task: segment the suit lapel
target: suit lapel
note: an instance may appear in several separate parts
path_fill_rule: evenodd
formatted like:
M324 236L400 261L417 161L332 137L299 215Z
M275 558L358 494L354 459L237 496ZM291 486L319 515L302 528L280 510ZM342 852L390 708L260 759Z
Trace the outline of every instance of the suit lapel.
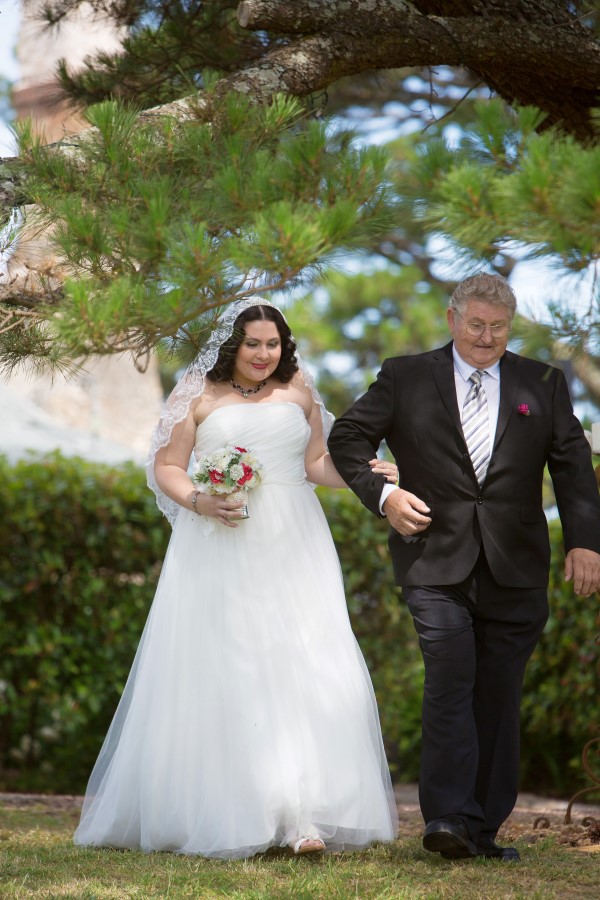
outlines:
M452 352L452 341L443 347L433 352L431 370L442 401L456 428L464 442L456 392L454 369L454 362Z
M509 420L510 415L516 407L516 400L520 379L520 358L508 350L500 360L500 393L499 412L493 451L496 452Z

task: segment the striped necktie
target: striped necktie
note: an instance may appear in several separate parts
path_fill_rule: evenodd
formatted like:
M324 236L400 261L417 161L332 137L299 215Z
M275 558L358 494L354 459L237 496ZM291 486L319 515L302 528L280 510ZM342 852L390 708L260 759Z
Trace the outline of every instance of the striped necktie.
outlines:
M487 400L481 381L484 370L475 370L470 377L471 386L465 399L462 412L462 424L464 436L478 483L480 486L485 479L490 457L489 436L489 424Z

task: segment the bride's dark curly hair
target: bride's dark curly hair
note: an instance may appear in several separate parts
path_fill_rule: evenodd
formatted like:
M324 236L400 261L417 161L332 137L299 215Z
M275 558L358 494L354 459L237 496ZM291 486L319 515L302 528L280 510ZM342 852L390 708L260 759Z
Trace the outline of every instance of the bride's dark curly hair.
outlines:
M232 335L220 348L217 360L213 368L207 373L206 377L213 382L224 382L232 379L237 352L245 336L245 325L251 321L264 320L274 322L281 340L281 358L273 376L283 383L289 382L298 370L298 365L295 354L296 350L296 344L292 337L289 327L279 310L271 306L256 305L249 307L240 314L235 321Z

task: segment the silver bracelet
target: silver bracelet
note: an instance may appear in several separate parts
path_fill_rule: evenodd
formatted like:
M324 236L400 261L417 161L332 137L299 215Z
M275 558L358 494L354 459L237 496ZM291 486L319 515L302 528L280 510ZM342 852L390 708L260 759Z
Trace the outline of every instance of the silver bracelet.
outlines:
M196 490L193 495L191 501L192 506L192 510L197 514L198 514L198 512L196 508L196 504L197 498L201 492L197 490Z

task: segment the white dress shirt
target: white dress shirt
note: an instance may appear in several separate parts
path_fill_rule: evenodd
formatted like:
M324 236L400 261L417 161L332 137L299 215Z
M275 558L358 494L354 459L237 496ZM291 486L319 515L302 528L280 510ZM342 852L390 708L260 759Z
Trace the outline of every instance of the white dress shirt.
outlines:
M492 365L482 370L483 374L481 382L486 395L489 421L490 449L490 456L493 448L499 412L500 390L500 362L498 361ZM461 413L468 392L471 386L470 377L477 368L464 361L453 344L454 374L459 413ZM388 483L383 486L379 504L380 512L384 515L383 505L390 493L396 489L395 485Z
M499 412L500 388L500 363L498 361L491 366L484 369L481 383L486 395L489 421L490 449L490 456L493 448ZM472 385L469 379L471 375L477 368L466 362L460 356L453 344L454 372L459 413L461 413L468 392Z

